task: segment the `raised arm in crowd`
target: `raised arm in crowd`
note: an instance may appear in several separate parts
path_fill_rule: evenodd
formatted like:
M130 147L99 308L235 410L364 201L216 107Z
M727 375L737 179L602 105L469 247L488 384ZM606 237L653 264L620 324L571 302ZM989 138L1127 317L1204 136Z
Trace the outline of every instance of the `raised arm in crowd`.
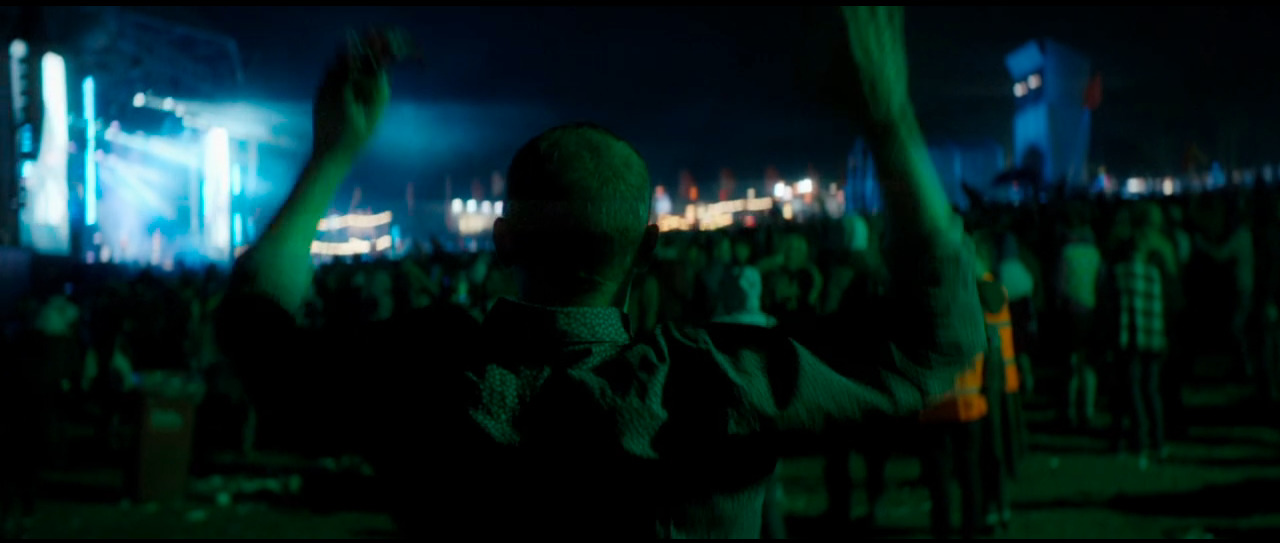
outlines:
M913 416L953 385L955 375L985 348L986 337L976 291L971 254L932 166L908 95L902 7L844 7L860 90L853 99L879 169L891 230L888 263L892 274L889 334L850 329L851 342L876 370L857 380L839 375L803 347L766 329L716 324L704 329L661 323L650 336L631 337L624 314L635 270L646 265L657 244L657 228L647 224L651 182L646 165L631 145L603 128L583 123L556 127L534 138L517 152L508 172L506 215L494 225L498 261L514 271L521 289L517 299L499 301L476 329L451 317L385 323L376 329L307 334L293 320L312 278L309 250L317 223L376 127L390 96L386 66L344 54L326 77L316 97L314 150L291 195L259 242L238 261L218 327L223 348L238 362L251 393L279 398L259 403L265 419L271 406L309 431L370 442L380 451L407 449L405 426L422 428L444 444L429 454L453 453L460 498L431 522L466 525L474 533L612 534L651 537L758 537L760 522L758 495L776 460L779 436L887 416ZM404 461L378 473L412 478ZM342 373L320 360L346 356ZM466 340L478 347L472 352L447 344Z

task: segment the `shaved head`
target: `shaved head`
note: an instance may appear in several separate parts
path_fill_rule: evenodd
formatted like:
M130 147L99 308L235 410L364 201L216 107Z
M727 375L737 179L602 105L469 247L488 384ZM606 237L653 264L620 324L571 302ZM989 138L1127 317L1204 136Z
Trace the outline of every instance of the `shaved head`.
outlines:
M505 214L500 225L495 225L495 239L501 260L542 281L553 280L572 284L557 285L559 289L590 289L624 281L642 252L649 224L650 180L646 164L630 144L603 128L588 124L571 124L550 129L528 142L516 154L509 167Z

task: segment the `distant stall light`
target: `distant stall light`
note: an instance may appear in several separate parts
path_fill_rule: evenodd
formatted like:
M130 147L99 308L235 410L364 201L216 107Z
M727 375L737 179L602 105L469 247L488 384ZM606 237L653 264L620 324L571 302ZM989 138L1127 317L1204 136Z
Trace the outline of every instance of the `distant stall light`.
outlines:
M1137 194L1145 191L1145 180L1138 177L1128 178L1125 185L1125 189L1127 192Z
M463 212L463 208L464 204L462 199L455 198L451 202L450 209L453 214L459 214Z
M800 194L807 194L812 193L814 188L812 180L807 178L799 181L796 185L795 191Z
M386 225L392 222L393 216L390 211L385 211L377 214L353 214L328 217L319 221L317 225L317 230L322 231L330 231L339 230L347 228L373 228Z
M166 111L173 111L176 106L176 101L171 97L167 97L162 100L161 108Z
M344 242L335 242L313 241L311 245L311 253L315 255L330 256L355 256L385 250L391 247L391 235L384 235L372 241L356 238L350 238Z
M1034 90L1039 88L1042 83L1041 76L1038 74L1033 74L1028 77L1027 81L1027 85L1030 90Z
M493 211L495 216L502 217L504 210L504 203L501 201L499 201L494 203Z
M685 217L677 215L666 215L658 218L657 224L660 232L665 232L683 230L689 230L692 226L692 221L687 220Z
M1164 195L1169 196L1174 194L1175 190L1175 182L1172 177L1168 177L1163 180L1162 186L1162 191Z
M456 223L456 232L462 235L467 236L480 234L491 230L494 222L492 217L487 217L477 214L464 214L459 217Z
M466 200L465 208L467 213L476 213L478 205L476 200L472 199Z
M783 182L779 182L774 185L773 192L774 197L780 199L785 198L787 191L787 185Z
M1026 83L1022 82L1019 82L1014 85L1014 96L1020 98L1028 94L1028 89Z
M132 103L135 108L141 108L145 106L147 101L147 95L142 92L137 92L133 98Z
M491 201L485 200L480 203L480 213L484 215L488 215L493 213L493 207Z

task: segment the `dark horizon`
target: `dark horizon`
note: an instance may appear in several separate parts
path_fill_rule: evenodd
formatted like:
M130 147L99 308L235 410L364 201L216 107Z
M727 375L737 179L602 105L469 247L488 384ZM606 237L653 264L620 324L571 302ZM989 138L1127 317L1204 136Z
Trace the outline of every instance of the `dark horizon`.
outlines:
M517 145L550 125L584 119L602 124L634 142L649 162L655 182L671 184L681 169L689 169L700 182L714 182L721 168L732 168L739 179L759 178L771 164L788 176L801 175L811 162L827 179L842 177L846 154L858 132L843 104L853 87L842 18L834 7L714 8L409 8L221 7L130 7L146 14L227 34L238 42L245 70L244 97L295 105L294 130L306 130L305 103L328 58L348 28L391 21L406 26L422 44L429 68L399 72L392 104L414 114L387 125L380 148L354 176L369 197L379 194L377 176L416 182L424 196L448 175L465 182L503 168ZM1028 40L1046 36L1085 53L1105 80L1102 107L1095 115L1090 162L1133 175L1179 173L1188 147L1194 144L1213 160L1246 167L1280 159L1268 153L1280 145L1275 129L1280 111L1272 97L1280 93L1280 75L1252 67L1276 65L1280 51L1263 43L1277 17L1258 9L921 7L907 11L912 93L924 128L932 139L965 142L995 141L1010 148L1013 98L1002 55ZM386 188L386 197L402 197L403 182Z

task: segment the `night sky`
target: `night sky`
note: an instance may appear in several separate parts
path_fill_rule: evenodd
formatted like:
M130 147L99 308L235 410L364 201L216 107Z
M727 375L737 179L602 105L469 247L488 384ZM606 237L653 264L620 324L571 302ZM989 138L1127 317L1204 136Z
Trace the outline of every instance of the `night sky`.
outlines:
M238 39L246 68L246 96L291 106L304 127L303 104L347 27L391 21L405 26L422 42L430 68L396 74L392 119L360 174L368 192L379 175L437 185L446 174L465 180L504 167L517 145L546 127L570 120L594 120L631 139L648 159L657 182L673 182L679 169L690 168L701 181L712 181L720 167L732 167L740 179L759 178L768 164L776 165L785 176L799 175L812 162L827 178L838 176L856 132L843 107L852 87L842 19L837 8L698 8L694 9L438 8L193 7L161 9L159 13L224 32ZM1266 9L920 7L907 11L913 95L927 133L934 139L1011 142L1012 82L1003 67L1003 55L1030 38L1050 37L1088 54L1105 80L1104 102L1095 117L1093 158L1124 172L1156 174L1177 170L1190 143L1223 161L1280 161L1276 131L1279 52L1271 35L1280 20Z

